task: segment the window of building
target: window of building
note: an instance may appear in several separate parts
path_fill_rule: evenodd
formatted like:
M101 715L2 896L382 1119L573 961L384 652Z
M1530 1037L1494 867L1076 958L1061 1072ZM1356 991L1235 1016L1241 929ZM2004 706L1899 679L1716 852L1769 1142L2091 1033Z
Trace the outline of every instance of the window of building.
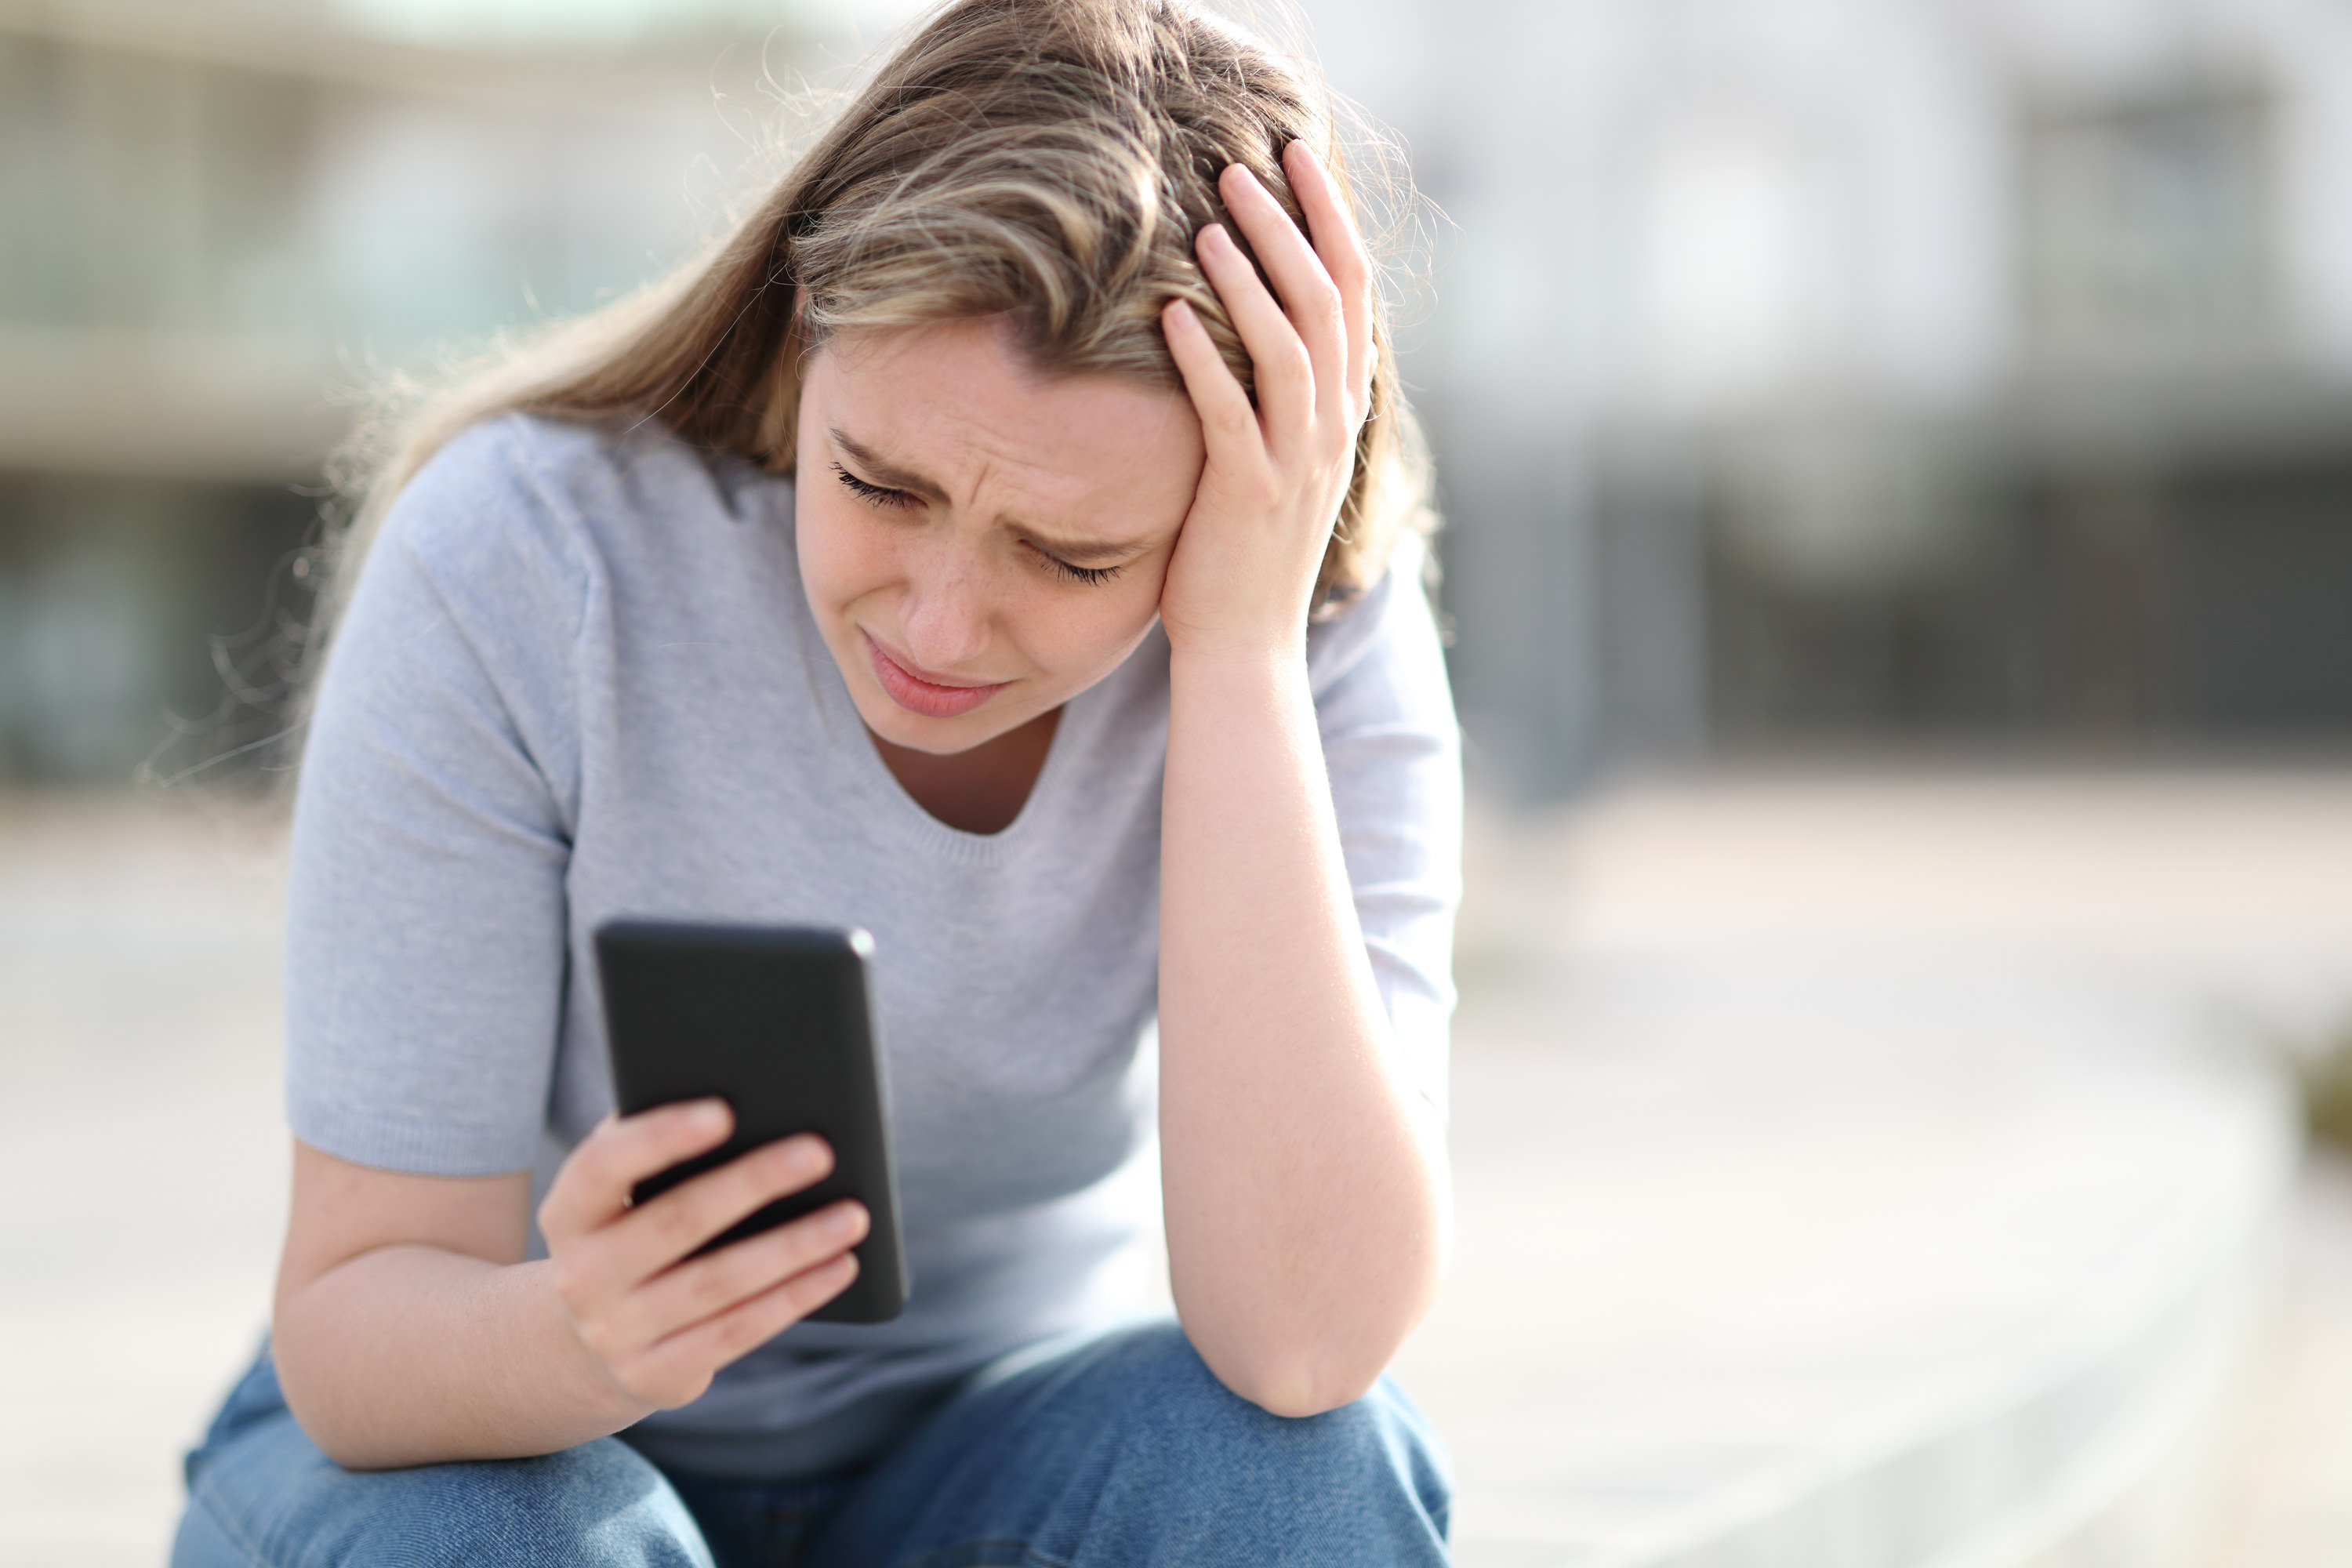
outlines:
M2036 350L2063 357L2129 355L2150 351L2242 349L2260 342L2269 327L2274 301L2270 117L2263 95L2245 88L2199 85L2107 103L2040 102L2026 110L2021 130L2021 237L2025 321Z

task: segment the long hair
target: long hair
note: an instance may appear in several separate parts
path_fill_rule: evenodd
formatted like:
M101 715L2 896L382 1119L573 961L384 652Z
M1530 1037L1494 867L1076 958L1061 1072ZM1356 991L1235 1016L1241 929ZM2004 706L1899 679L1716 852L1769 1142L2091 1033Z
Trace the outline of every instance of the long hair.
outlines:
M1250 359L1192 253L1194 236L1209 222L1228 223L1216 179L1229 163L1245 165L1304 229L1280 160L1289 142L1307 141L1355 205L1328 90L1311 68L1180 0L955 0L915 30L752 213L704 255L637 294L495 356L403 417L364 423L341 473L352 521L331 547L320 625L331 626L392 500L431 455L469 425L510 411L585 420L656 420L695 447L743 457L774 472L793 469L803 359L835 333L1000 318L1032 366L1046 375L1104 373L1181 390L1159 321L1167 301L1189 300L1246 388ZM1425 463L1396 378L1385 311L1375 300L1375 376L1352 479L1321 569L1315 605L1324 614L1382 575L1401 533L1433 527Z

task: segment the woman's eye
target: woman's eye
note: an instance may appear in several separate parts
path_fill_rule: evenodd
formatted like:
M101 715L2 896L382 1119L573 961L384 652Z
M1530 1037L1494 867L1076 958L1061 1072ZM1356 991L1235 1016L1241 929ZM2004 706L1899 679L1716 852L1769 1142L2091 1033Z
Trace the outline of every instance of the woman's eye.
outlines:
M904 508L912 504L917 499L908 492L872 484L851 473L837 461L830 465L841 483L862 500L877 507Z
M1099 568L1080 567L1062 560L1034 545L1029 546L1036 555L1066 581L1086 584L1098 584L1115 578L1122 568L1117 565Z

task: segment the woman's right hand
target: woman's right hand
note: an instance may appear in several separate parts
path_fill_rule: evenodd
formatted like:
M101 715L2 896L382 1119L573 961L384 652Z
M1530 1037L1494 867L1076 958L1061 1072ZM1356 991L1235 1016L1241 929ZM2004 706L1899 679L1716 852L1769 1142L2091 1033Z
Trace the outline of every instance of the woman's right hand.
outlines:
M732 1130L732 1115L723 1101L709 1100L661 1108L624 1119L608 1117L566 1159L538 1213L558 1293L582 1346L614 1391L647 1410L679 1406L699 1396L720 1369L832 1300L854 1280L858 1264L849 1249L866 1236L870 1219L862 1204L847 1199L698 1258L696 1248L764 1205L822 1181L833 1168L832 1152L821 1138L805 1134L774 1142L634 1206L629 1196L636 1183L721 1144Z

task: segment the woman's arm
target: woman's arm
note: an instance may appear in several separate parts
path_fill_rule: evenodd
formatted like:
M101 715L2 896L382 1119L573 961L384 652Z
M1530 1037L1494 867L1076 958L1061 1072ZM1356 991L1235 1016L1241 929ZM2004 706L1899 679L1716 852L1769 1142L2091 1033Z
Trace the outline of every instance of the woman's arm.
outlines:
M852 1205L845 1240L803 1222L688 1262L688 1252L769 1198L818 1179L789 1169L792 1143L768 1147L631 1208L634 1183L724 1140L726 1111L700 1128L680 1109L604 1122L572 1151L539 1212L551 1259L526 1262L530 1162L541 1140L565 1002L568 868L581 789L576 648L606 589L593 542L541 470L607 460L589 433L500 420L455 438L401 493L341 622L306 743L288 897L288 1109L299 1141L273 1326L273 1350L291 1410L325 1451L348 1466L376 1467L552 1452L695 1396L716 1369L845 1287L863 1214Z
M632 1209L626 1196L636 1181L723 1142L730 1124L724 1104L703 1102L604 1123L572 1152L540 1211L551 1258L524 1261L530 1173L470 1178L419 1176L358 1166L297 1142L288 1238L278 1283L271 1349L289 1406L311 1439L339 1463L357 1469L545 1454L608 1434L701 1394L717 1370L830 1300L856 1277L851 1247L866 1228L862 1206L845 1202L698 1259L685 1255L756 1208L824 1178L832 1161L821 1140L801 1137L769 1145Z
M1317 237L1311 247L1252 176L1232 168L1222 182L1227 204L1283 297L1278 305L1222 229L1202 232L1200 258L1253 355L1259 399L1255 409L1186 306L1171 306L1166 332L1204 426L1209 461L1163 591L1162 614L1171 646L1171 704L1163 821L1160 985L1162 1162L1172 1288L1188 1335L1227 1385L1279 1415L1312 1415L1361 1396L1427 1310L1443 1270L1447 1226L1443 1137L1433 1110L1401 1081L1343 861L1304 650L1307 601L1349 477L1370 378L1370 266L1328 177L1303 144L1293 144L1285 165Z

